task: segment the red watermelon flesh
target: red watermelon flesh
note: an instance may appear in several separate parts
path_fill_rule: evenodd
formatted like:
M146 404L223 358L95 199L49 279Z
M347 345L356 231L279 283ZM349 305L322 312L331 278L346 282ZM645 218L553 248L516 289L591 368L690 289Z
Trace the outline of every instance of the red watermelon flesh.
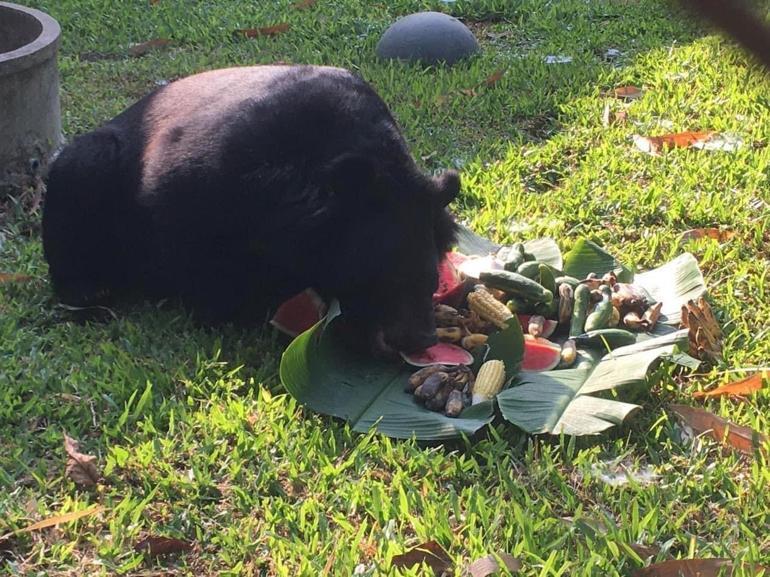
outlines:
M474 360L472 355L464 349L455 345L447 343L439 343L420 352L408 355L403 353L401 355L407 363L414 366L421 367L437 364L450 365L471 365Z
M542 337L546 339L553 335L559 323L555 320L550 319L546 319L544 326ZM517 315L523 331L525 335L528 334L529 319L532 315L528 314L520 313Z
M460 305L465 293L463 282L456 267L460 265L467 257L458 253L447 253L445 258L439 263L438 270L438 286L433 295L433 302L447 304L456 307Z
M524 340L524 355L521 367L521 371L540 372L552 370L559 364L561 357L561 348L559 345L541 337L536 338L529 335L525 335Z
M310 328L322 319L326 312L326 305L317 293L311 289L306 289L285 302L278 308L270 322L277 329L291 337L295 337Z

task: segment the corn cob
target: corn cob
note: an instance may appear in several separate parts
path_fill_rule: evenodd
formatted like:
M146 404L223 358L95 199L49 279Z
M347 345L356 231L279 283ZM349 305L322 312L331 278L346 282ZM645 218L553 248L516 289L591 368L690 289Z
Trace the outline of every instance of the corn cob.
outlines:
M499 360L491 360L485 362L480 368L473 386L472 397L472 403L474 405L492 398L501 390L505 380L505 366L503 361Z
M467 299L469 308L483 319L492 323L502 329L506 328L508 320L512 318L513 314L503 303L495 299L492 294L483 289L478 289L468 295Z

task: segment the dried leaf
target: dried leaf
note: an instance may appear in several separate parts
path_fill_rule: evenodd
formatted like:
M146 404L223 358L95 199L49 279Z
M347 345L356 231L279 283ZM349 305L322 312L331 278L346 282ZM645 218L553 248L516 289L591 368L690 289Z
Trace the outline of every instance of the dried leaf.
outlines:
M633 136L635 145L640 150L654 155L665 149L674 148L685 148L690 147L707 142L714 134L712 131L701 131L699 132L686 132L662 135L655 137L645 137L637 135Z
M642 96L643 92L641 88L631 85L623 86L613 89L612 95L617 98L627 100L634 100L639 98Z
M459 89L459 92L466 96L472 97L476 97L477 93L475 89L470 88L466 88L464 89Z
M180 539L161 536L148 536L135 544L134 548L136 552L145 553L151 557L178 553L190 551L192 548L192 543Z
M33 276L17 273L6 273L0 272L0 284L6 283L17 282L26 282L32 280Z
M431 568L437 576L452 568L452 563L450 557L438 543L434 541L428 541L400 555L394 556L392 562L392 566L398 568L407 568L419 565L424 563L431 567Z
M724 242L734 237L735 235L735 231L725 229L713 228L699 228L687 230L680 235L680 243L696 239L709 238L716 240L719 242Z
M105 508L99 504L87 509L54 516L34 523L16 531L0 536L0 542L13 535L33 532L42 529L72 522L81 518L102 512Z
M730 559L703 559L671 560L651 565L647 567L636 570L633 574L634 577L706 577L729 576L733 571L734 565ZM756 574L765 569L761 566L756 565L752 568Z
M724 445L750 455L767 440L767 436L748 427L736 424L726 420L710 412L700 408L691 407L684 405L670 405L671 409L683 423L687 427L691 429L695 435L706 434Z
M92 487L96 485L100 478L100 474L95 462L97 457L78 452L79 442L71 438L64 433L64 449L68 456L66 468L66 474L77 485L83 487Z
M496 557L492 554L472 562L464 571L464 575L468 577L487 577L496 573L501 569ZM500 553L498 556L505 566L510 572L518 572L521 568L521 561L507 553Z
M696 399L718 397L727 395L730 396L745 396L753 393L761 389L763 385L763 378L770 380L770 375L758 372L748 378L724 385L709 391L695 391L692 396Z
M160 0L148 0L150 1L150 5L154 5L152 6L159 4Z
M703 297L699 297L698 301L688 301L681 309L682 327L688 329L689 353L696 358L706 361L720 360L722 356L722 348L721 344L722 332L710 306Z
M316 4L317 0L299 0L293 3L291 7L298 10L302 10L307 9L312 7Z
M491 87L501 80L504 75L505 71L501 69L498 69L485 79L484 83L487 87Z
M235 30L235 32L247 38L253 38L265 36L270 37L278 35L289 30L290 26L288 23L280 23L271 26L258 28L242 29Z
M132 57L140 57L145 55L154 50L162 48L171 44L171 40L164 38L156 38L149 41L131 46L128 51Z

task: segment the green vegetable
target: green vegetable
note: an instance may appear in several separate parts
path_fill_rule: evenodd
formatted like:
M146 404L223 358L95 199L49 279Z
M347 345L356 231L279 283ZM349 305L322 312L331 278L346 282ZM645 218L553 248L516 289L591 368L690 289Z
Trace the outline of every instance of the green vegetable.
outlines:
M608 347L612 349L636 343L636 335L628 331L621 329L598 329L573 337L578 346L582 346L590 348L604 348Z
M555 278L555 282L557 286L561 284L568 284L573 290L580 284L580 280L574 277L566 275L562 275Z
M529 261L523 263L517 268L516 272L521 275L528 278L536 281L539 275L539 270L540 264L535 261Z
M574 291L574 296L572 316L569 337L574 337L583 333L588 308L590 301L590 296L591 290L586 284L580 284Z
M601 287L602 299L595 307L593 311L586 319L584 329L587 332L607 328L612 317L612 291L607 285Z
M539 263L538 277L536 280L545 288L550 291L555 295L557 291L554 275L550 266L544 263Z
M550 303L553 301L553 293L535 281L519 274L503 270L494 270L480 273L480 281L490 287L499 289L512 295L528 301Z
M516 243L510 247L501 259L504 264L504 269L511 272L515 272L521 264L525 262L525 251L523 243Z

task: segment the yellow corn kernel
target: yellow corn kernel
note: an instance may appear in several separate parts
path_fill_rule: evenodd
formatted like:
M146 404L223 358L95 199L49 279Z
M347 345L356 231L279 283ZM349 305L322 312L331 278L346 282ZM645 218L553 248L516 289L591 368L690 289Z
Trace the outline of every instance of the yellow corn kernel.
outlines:
M487 291L482 289L471 292L467 297L469 309L476 313L483 319L494 324L498 327L502 329L506 328L508 320L512 318L513 314L503 303L494 298L492 294Z
M472 395L472 403L474 405L492 398L501 390L505 380L505 366L503 361L499 360L488 360L480 367L473 386Z

